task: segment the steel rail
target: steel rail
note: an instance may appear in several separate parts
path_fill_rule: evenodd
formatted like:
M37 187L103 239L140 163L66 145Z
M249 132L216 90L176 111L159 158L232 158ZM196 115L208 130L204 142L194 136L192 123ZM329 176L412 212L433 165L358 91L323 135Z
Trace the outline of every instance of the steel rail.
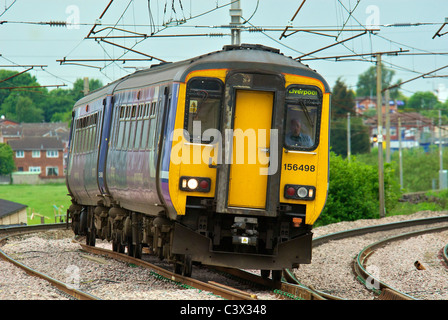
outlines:
M99 300L99 298L77 289L70 285L66 284L47 275L23 264L13 258L0 249L0 258L13 264L30 275L44 280L50 283L52 286L78 300ZM33 232L39 231L39 232L57 229L61 229L67 227L66 223L58 223L56 224L46 224L26 226L3 228L0 229L0 233L6 235L0 238L0 243L6 242L8 237L26 234Z
M312 247L315 248L326 243L331 241L344 239L357 236L378 232L409 227L448 222L448 215L446 216L434 217L402 221L359 228L332 233L315 238L312 242ZM329 300L344 300L344 299L318 290L311 286L305 286L301 284L292 271L284 268L283 273L287 282L299 285L316 294L316 297L323 298ZM391 297L395 295L389 292L391 289L385 289L383 293L390 293L386 295L386 297ZM399 296L397 292L395 298Z
M417 300L416 298L403 292L380 280L378 277L367 271L367 262L369 257L378 249L385 246L391 242L397 241L414 237L419 235L433 233L448 230L448 226L444 226L440 227L431 228L405 233L384 239L367 246L358 253L354 260L354 272L365 282L368 289L374 289L382 291L386 289L385 293L381 292L380 296L385 294L390 295L389 299L412 300ZM369 284L366 284L368 280Z
M324 244L330 241L343 239L351 237L364 235L370 233L385 231L402 228L405 228L415 226L420 226L439 223L448 222L448 214L447 216L443 216L402 221L365 227L342 231L326 235L313 239L312 246L313 244L313 248Z
M442 256L444 260L448 267L448 244L443 248L442 252Z
M315 300L326 300L323 296L319 294L317 290L313 290L301 284L297 281L293 280L292 272L286 269L283 270L283 275L286 281L274 281L268 278L264 278L256 274L244 270L217 266L207 266L210 268L249 282L268 288L278 295L284 295L292 299Z
M150 269L167 279L187 285L200 290L208 291L225 299L232 300L256 300L256 296L245 293L244 294L237 290L221 286L223 285L216 285L212 283L207 283L174 273L143 260L132 257L122 253L118 253L110 250L91 246L78 242L82 249L90 253L104 255L108 257Z

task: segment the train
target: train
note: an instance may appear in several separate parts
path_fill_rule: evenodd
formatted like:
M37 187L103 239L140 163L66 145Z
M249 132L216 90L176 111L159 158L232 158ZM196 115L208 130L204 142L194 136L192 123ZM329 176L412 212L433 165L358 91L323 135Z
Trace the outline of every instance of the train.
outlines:
M283 269L311 263L313 226L325 206L329 181L329 142L330 88L324 78L313 69L281 53L279 49L257 44L225 45L221 50L182 61L156 64L123 77L82 97L73 107L65 183L72 203L67 212L74 234L85 236L87 245L95 245L97 239L110 241L114 251L141 258L143 252L152 254L171 263L176 273L191 276L193 264L257 270L264 276L278 280Z

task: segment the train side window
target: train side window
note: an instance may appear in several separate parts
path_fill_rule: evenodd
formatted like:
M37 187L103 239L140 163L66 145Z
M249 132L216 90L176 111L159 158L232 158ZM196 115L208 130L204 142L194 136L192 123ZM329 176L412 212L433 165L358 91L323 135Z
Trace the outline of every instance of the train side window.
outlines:
M153 118L154 116L155 118L156 111L157 101L153 101L151 104L150 116Z
M147 149L147 145L149 130L149 122L150 124L149 116L150 104L146 102L145 107L142 123L142 134L141 145L141 149Z
M100 133L101 131L99 127L100 125L99 117L100 119L102 115L102 111L98 112L100 113L96 113L93 115L94 119L93 118L94 124L94 130L93 128L94 136L94 143L93 150L97 149L99 147L100 141Z
M187 85L187 93L185 111L185 120L184 127L187 131L191 142L210 143L213 141L203 139L203 132L208 129L219 129L219 123L220 111L222 103L223 89L223 84L219 79L203 78L192 78Z
M136 113L137 106L135 105L133 105L131 111L130 119L129 123L130 123L129 135L128 146L128 150L132 150L134 146L135 137L136 125L136 119L137 111Z
M123 139L122 150L126 150L128 146L129 140L130 127L131 123L130 121L131 111L131 106L126 106L126 113L124 121L124 128Z
M75 130L74 137L71 143L72 143L72 151L74 154L79 153L79 119L76 119L75 122Z
M289 149L308 150L312 150L316 148L319 142L320 121L322 104L322 95L320 90L316 87L295 85L288 87L286 95L286 114L284 126L285 130L284 134L285 140L285 147Z
M156 124L156 120L157 110L160 109L161 101L163 100L159 100L152 103L151 104L150 118L149 129L148 139L147 143L148 143L147 147L148 149L152 149L154 145L155 134Z
M138 104L137 111L136 128L134 144L134 149L138 150L140 147L142 131L143 121L142 117L144 106L145 105L141 104L139 106Z
M120 109L120 117L119 124L117 141L116 145L118 150L121 150L123 146L124 135L125 129L125 122L126 106L121 106Z

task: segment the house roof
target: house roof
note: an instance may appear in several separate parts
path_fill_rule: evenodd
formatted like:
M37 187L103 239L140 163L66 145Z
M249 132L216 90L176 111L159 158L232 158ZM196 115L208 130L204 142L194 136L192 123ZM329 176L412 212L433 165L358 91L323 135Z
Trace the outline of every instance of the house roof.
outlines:
M2 218L15 213L24 209L28 206L18 203L2 199L0 199L0 218Z
M14 121L3 118L0 118L0 125L18 125L20 124Z
M64 150L64 145L62 141L55 137L23 137L22 139L14 140L9 140L8 143L14 151L19 150Z
M398 123L398 118L401 118L402 125L412 125L427 126L431 126L432 124L432 120L418 113L413 112L409 112L407 113L391 113L390 116L390 122L396 124L394 123ZM377 117L372 117L367 120L364 122L368 125L376 125L378 120ZM384 120L384 115L383 118Z

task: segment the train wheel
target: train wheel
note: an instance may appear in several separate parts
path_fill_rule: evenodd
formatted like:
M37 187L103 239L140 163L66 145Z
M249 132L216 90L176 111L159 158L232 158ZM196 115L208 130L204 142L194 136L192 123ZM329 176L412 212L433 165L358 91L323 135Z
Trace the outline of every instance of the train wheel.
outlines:
M125 245L123 244L119 241L113 241L112 243L112 247L114 252L123 253L125 252Z
M262 278L267 279L269 278L271 271L272 270L266 270L262 269L264 270L260 270Z
M277 282L281 280L282 276L282 270L272 270L272 280ZM271 270L261 270L260 269L262 278L267 279L269 278L271 274Z
M190 277L191 277L192 273L192 263L191 256L189 255L176 255L176 261L174 267L174 272L183 276Z
M133 237L127 237L127 252L128 256L133 256L134 254L134 249L135 245L133 245L132 238Z
M90 246L95 246L96 238L96 230L94 222L94 217L90 209L90 214L88 211L87 218L86 238L86 244Z
M86 238L86 245L93 246L95 246L96 240L96 236L94 228L93 230L89 231L87 231Z
M133 257L140 259L142 258L142 248L143 248L142 244L136 244L138 245L133 245Z
M272 280L277 282L281 281L282 277L282 270L272 270Z

